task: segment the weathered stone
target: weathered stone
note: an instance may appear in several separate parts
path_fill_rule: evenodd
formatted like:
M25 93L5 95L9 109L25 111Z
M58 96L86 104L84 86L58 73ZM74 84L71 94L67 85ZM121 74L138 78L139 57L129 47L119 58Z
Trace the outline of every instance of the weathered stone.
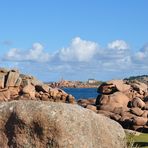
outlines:
M108 81L107 84L111 84L116 87L117 90L121 92L125 92L129 90L130 90L131 86L127 84L124 84L126 83L122 80L110 80L112 81Z
M34 77L32 77L30 81L32 85L36 86L37 85L43 85L44 83L43 82L39 80Z
M100 110L108 111L113 112L115 108L115 106L108 104L110 105L105 105L97 106L97 109Z
M7 73L9 70L5 68L0 68L0 73Z
M6 101L10 100L10 91L8 90L3 90L5 91L1 91L0 94L0 101Z
M86 108L95 112L97 112L96 106L92 105L87 105L87 107Z
M129 110L127 107L122 108L124 107L115 107L113 111L113 113L118 114L120 115Z
M15 71L9 71L6 84L6 88L7 87L11 86L9 87L14 86L15 86L16 83L19 77L19 72Z
M113 119L117 121L119 121L121 118L122 117L118 114L113 114L109 117L111 117L111 119Z
M66 98L66 102L69 103L74 104L75 102L75 98L71 95L69 94Z
M139 117L135 117L133 120L134 125L141 126L143 126L147 124L148 119L147 118Z
M72 105L61 103L54 103L31 101L12 101L9 103L0 103L0 137L4 137L0 141L0 147L36 147L65 148L109 148L107 147L116 148L122 148L126 147L125 136L124 130L122 128L118 123L103 116L96 114L93 112L82 108L76 105Z
M47 94L43 94L41 97L41 100L46 101L50 100L49 99Z
M116 92L110 95L103 95L99 98L97 98L96 103L96 105L113 105L115 107L126 107L128 105L129 99L128 97L121 92Z
M50 92L48 91L52 88L50 87L46 84L42 84L44 85L36 85L35 88L37 92L41 91L44 92Z
M146 102L144 108L146 110L148 110L148 102Z
M105 83L103 83L99 86L98 91L99 93L106 94L111 94L118 91L123 92L129 91L131 87L131 86L127 84L122 80L113 80L109 81Z
M92 98L88 99L86 100L88 100L90 105L95 105L96 101L96 99Z
M20 77L19 77L16 82L15 85L15 86L19 87L20 86L22 82L22 78Z
M144 113L143 110L139 109L141 108L135 107L133 108L132 109L131 107L130 112L138 116L140 116Z
M18 88L20 87L9 87L10 95L11 99L13 99L19 96L20 89Z
M103 94L108 94L106 95L111 94L117 91L116 87L111 84L103 83L99 86L99 87L97 91L98 93Z
M110 118L111 115L113 115L113 113L108 111L102 110L98 110L97 113L100 114L101 114L105 116Z
M29 94L31 98L35 98L35 87L34 86L30 84L31 85L27 85L22 89L22 93L27 94Z
M138 117L137 116L129 112L124 112L121 114L123 121L126 119L133 119L134 117Z
M88 106L86 105L91 105L91 102L87 99L79 99L77 102L78 104L84 107Z
M142 115L142 117L147 118L148 118L148 111L146 110L145 109Z
M5 75L7 74L3 73L0 73L0 89L3 88L4 88L5 79Z
M40 98L41 96L39 92L35 92L35 96L36 98Z
M137 93L141 93L139 94L144 95L148 90L147 91L148 87L146 84L145 84L138 81L133 81L135 82L131 83L132 88L137 91L139 92Z
M132 103L133 107L137 107L142 108L146 105L145 104L140 98L137 97L133 99Z

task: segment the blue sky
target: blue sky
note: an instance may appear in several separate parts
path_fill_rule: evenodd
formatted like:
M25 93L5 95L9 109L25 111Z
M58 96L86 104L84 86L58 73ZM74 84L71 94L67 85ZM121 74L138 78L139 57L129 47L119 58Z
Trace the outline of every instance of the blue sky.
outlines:
M147 30L148 22L148 0L68 0L12 0L14 1L6 0L0 0L0 60L0 67L19 68L22 72L34 75L44 81L56 81L63 77L64 79L77 80L86 80L89 78L95 78L99 80L107 80L115 78L123 78L131 75L148 74L148 28Z

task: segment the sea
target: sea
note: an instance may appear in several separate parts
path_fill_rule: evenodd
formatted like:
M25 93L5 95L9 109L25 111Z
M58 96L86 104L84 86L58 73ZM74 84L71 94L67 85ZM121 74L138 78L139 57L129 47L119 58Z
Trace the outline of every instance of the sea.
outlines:
M96 98L98 94L97 92L97 88L63 88L64 91L69 94L73 95L76 99L76 100L81 99Z

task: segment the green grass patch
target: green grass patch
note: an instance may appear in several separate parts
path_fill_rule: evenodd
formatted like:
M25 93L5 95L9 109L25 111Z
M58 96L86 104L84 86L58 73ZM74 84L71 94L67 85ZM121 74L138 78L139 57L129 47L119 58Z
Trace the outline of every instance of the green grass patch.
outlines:
M135 148L133 147L140 148L148 148L148 134L141 133L141 134L137 136L138 135L134 135L132 134L126 133L127 136L128 148Z

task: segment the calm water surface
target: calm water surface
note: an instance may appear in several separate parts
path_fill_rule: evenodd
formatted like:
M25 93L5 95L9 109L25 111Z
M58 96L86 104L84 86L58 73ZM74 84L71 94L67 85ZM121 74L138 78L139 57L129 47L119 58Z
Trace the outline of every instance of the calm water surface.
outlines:
M97 88L63 88L64 91L72 95L77 99L83 99L92 98L96 98L98 94L97 92Z

